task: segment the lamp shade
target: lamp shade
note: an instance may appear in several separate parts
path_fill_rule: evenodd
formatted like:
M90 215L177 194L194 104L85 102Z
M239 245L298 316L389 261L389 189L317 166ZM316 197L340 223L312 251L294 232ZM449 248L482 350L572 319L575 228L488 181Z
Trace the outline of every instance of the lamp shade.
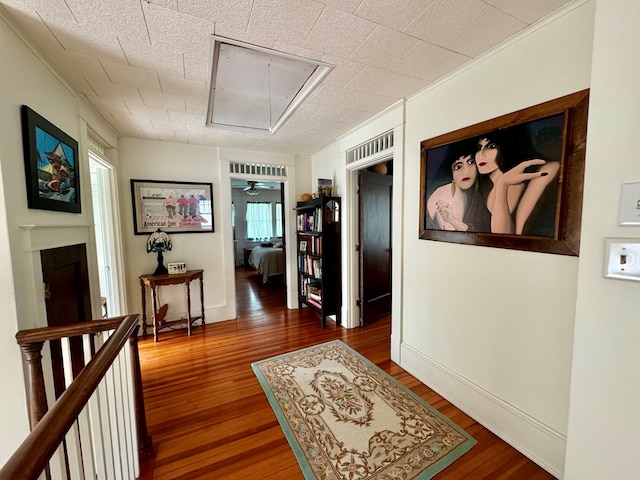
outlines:
M161 229L158 229L150 235L147 241L147 253L155 252L159 252L170 251L172 248L172 244L170 239L167 233L162 231Z

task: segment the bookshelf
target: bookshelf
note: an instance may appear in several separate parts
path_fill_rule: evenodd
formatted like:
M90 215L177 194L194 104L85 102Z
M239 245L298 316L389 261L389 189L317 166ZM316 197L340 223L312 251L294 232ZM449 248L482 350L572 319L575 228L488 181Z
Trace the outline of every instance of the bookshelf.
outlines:
M306 306L313 309L320 315L322 327L326 327L326 320L328 316L334 316L337 326L341 323L340 317L341 303L341 267L340 232L341 214L340 197L335 197L322 196L315 199L297 203L297 224L298 298L299 308Z

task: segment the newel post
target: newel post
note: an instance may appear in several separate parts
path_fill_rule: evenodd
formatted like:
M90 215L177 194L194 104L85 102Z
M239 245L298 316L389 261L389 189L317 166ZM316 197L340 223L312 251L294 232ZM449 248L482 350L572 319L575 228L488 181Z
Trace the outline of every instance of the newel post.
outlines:
M147 431L146 416L143 394L140 364L139 358L137 333L139 332L137 327L129 338L129 342L130 358L132 366L133 384L133 391L137 428L137 439L140 461L146 460L152 457L153 449L152 440Z
M20 345L23 356L27 366L27 396L29 408L29 415L30 429L33 430L36 425L48 410L42 364L42 357L41 352L44 342L33 342Z

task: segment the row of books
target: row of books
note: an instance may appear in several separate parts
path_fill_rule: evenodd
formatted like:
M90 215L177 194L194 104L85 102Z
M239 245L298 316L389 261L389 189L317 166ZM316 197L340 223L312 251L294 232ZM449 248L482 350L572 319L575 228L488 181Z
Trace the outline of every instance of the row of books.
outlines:
M316 307L321 308L322 300L321 289L313 284L309 284L306 293L307 301Z
M309 253L317 255L322 255L322 241L321 237L311 236L299 236L299 252L305 253Z
M301 277L299 283L299 295L316 301L321 302L322 292L320 283L316 279L312 278L305 277Z
M319 259L307 256L298 256L298 265L299 271L317 279L322 279L322 263L321 259Z
M302 232L307 231L320 232L322 231L321 210L320 208L316 208L312 213L308 212L298 213L297 218L297 230Z

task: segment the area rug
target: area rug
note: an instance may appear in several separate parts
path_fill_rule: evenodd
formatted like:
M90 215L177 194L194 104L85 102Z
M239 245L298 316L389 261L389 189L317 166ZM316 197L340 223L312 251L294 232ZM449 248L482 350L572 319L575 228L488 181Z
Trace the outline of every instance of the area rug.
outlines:
M475 445L476 441L460 428L399 382L341 341L333 341L253 363L252 367L264 390L306 479L340 480L387 479L429 479L444 469Z

